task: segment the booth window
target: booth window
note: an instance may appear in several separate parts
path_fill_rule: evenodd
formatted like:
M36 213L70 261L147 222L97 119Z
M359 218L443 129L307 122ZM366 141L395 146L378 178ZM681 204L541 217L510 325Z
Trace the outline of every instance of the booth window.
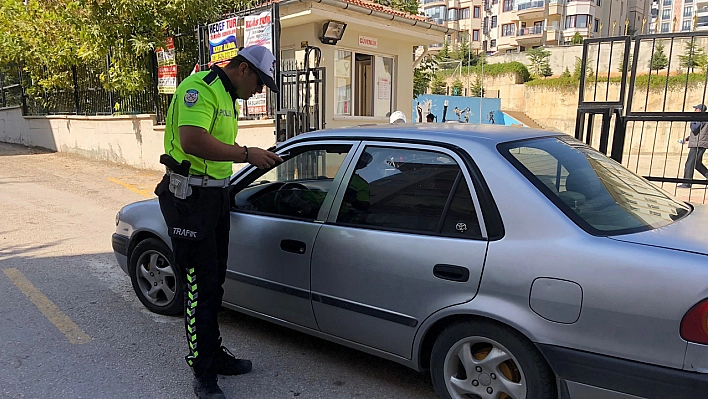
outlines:
M336 50L335 57L335 94L336 102L335 113L338 115L353 116L386 117L392 110L394 87L394 61L392 57L387 57L343 50Z

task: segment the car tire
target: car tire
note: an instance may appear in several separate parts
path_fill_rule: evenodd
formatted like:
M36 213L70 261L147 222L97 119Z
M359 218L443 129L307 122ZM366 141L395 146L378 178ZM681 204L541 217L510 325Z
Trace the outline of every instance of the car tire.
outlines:
M155 238L148 238L137 244L130 257L129 268L129 273L134 291L142 304L152 312L164 315L177 315L182 313L184 307L181 274L174 262L172 252L168 246L160 240Z
M439 336L433 346L430 365L431 378L437 395L442 399L492 398L499 399L557 399L554 374L533 343L520 333L508 327L496 323L481 321L471 321L449 325Z

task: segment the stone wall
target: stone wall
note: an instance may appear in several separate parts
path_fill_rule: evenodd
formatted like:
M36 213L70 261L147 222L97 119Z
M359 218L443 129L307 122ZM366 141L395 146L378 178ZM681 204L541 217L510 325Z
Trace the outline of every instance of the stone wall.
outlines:
M80 116L72 115L23 117L19 106L9 108L0 108L0 141L44 148L60 152L70 152L96 159L110 161L139 168L160 170L164 168L159 162L159 156L164 152L163 148L164 126L156 124L155 115L101 116ZM266 121L243 121L239 123L238 143L243 145L266 148L275 144L273 120ZM235 169L241 167L235 164Z

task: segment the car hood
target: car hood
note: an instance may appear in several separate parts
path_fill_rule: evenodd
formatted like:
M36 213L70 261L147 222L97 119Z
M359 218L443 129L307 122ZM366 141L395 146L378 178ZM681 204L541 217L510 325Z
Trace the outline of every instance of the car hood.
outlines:
M694 207L693 211L682 219L664 227L642 232L618 236L610 237L614 240L690 252L708 255L708 206L699 205Z

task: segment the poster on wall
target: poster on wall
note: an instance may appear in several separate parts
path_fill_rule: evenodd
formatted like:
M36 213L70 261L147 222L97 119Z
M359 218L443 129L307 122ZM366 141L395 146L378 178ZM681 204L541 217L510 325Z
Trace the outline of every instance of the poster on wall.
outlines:
M238 17L234 17L208 25L209 37L209 48L210 53L209 66L216 64L220 66L227 64L229 60L237 55L238 47L237 43Z
M260 14L246 16L244 19L244 47L254 45L258 45L266 47L272 51L272 19L270 11L266 11Z
M383 77L378 79L378 99L381 100L390 100L391 86L390 78L383 78Z
M270 10L265 12L244 17L244 47L255 45L259 45L267 48L272 51L272 18ZM247 111L249 115L261 115L267 113L267 93L260 93L254 95L246 101Z
M157 75L157 85L158 93L163 94L174 94L177 86L177 69L174 44L174 38L169 36L166 40L166 48L156 48L156 55L158 67Z

